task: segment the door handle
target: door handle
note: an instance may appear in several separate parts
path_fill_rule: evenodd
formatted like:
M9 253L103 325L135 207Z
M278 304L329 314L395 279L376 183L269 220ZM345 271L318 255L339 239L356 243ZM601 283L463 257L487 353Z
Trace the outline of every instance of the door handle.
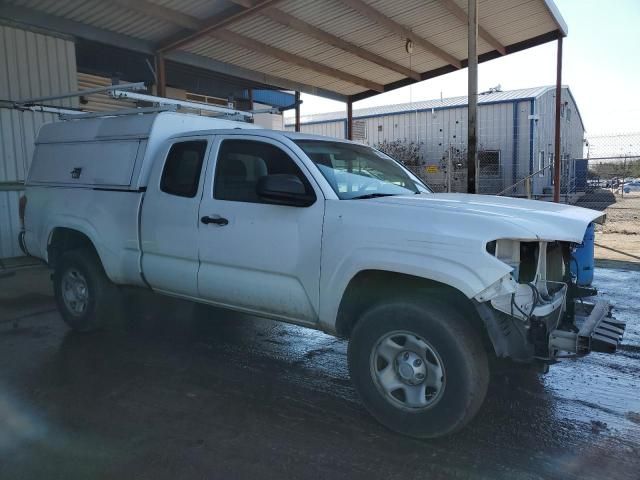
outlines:
M226 218L218 217L203 216L201 219L201 222L206 225L211 224L215 224L220 226L224 226L228 224L229 223L227 219Z

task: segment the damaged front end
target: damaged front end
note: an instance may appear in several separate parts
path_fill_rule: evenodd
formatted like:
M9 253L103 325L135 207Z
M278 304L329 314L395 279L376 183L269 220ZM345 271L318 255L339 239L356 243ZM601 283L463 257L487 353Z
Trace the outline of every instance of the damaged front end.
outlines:
M560 357L583 355L593 351L614 353L621 339L626 325L611 316L611 307L606 300L595 300L597 292L594 288L579 286L571 270L572 254L575 244L556 241L526 241L503 239L487 243L487 252L511 267L511 273L489 287L474 298L476 307L487 328L498 357L508 357L516 361L524 362L541 361L547 364Z

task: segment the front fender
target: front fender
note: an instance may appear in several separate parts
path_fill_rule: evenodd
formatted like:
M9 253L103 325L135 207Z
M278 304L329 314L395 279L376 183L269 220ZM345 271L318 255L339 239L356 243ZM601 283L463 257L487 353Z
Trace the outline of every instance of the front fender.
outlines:
M436 252L431 253L423 251L415 252L372 247L365 247L354 251L342 259L334 269L322 269L331 273L321 276L320 322L324 329L333 331L343 295L352 279L360 272L368 270L387 271L436 281L449 286L461 292L470 299L510 272L509 267L483 251L467 250L459 250L455 257L439 257Z

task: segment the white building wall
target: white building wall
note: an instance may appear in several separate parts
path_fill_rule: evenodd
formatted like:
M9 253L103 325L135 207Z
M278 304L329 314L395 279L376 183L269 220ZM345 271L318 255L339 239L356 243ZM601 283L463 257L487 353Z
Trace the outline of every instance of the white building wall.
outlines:
M74 43L69 39L47 35L0 24L0 99L12 101L41 96L47 96L77 90L76 61ZM0 259L21 255L17 242L19 230L18 209L18 200L33 153L35 140L41 124L57 120L57 115L27 111L22 112L8 108L8 103L0 107ZM46 102L49 106L76 107L77 98Z
M345 120L337 120L339 121L334 121L318 123L304 124L301 125L301 133L305 133L343 139L345 138ZM293 132L296 127L292 124L287 124L284 130Z

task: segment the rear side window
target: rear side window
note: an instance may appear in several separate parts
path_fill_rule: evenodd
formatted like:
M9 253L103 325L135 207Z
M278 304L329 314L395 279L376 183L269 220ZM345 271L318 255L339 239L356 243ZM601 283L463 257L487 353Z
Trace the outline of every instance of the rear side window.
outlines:
M186 141L173 144L168 154L162 175L160 188L164 192L174 195L185 197L194 197L197 193L204 156L206 150L207 142L203 141Z

